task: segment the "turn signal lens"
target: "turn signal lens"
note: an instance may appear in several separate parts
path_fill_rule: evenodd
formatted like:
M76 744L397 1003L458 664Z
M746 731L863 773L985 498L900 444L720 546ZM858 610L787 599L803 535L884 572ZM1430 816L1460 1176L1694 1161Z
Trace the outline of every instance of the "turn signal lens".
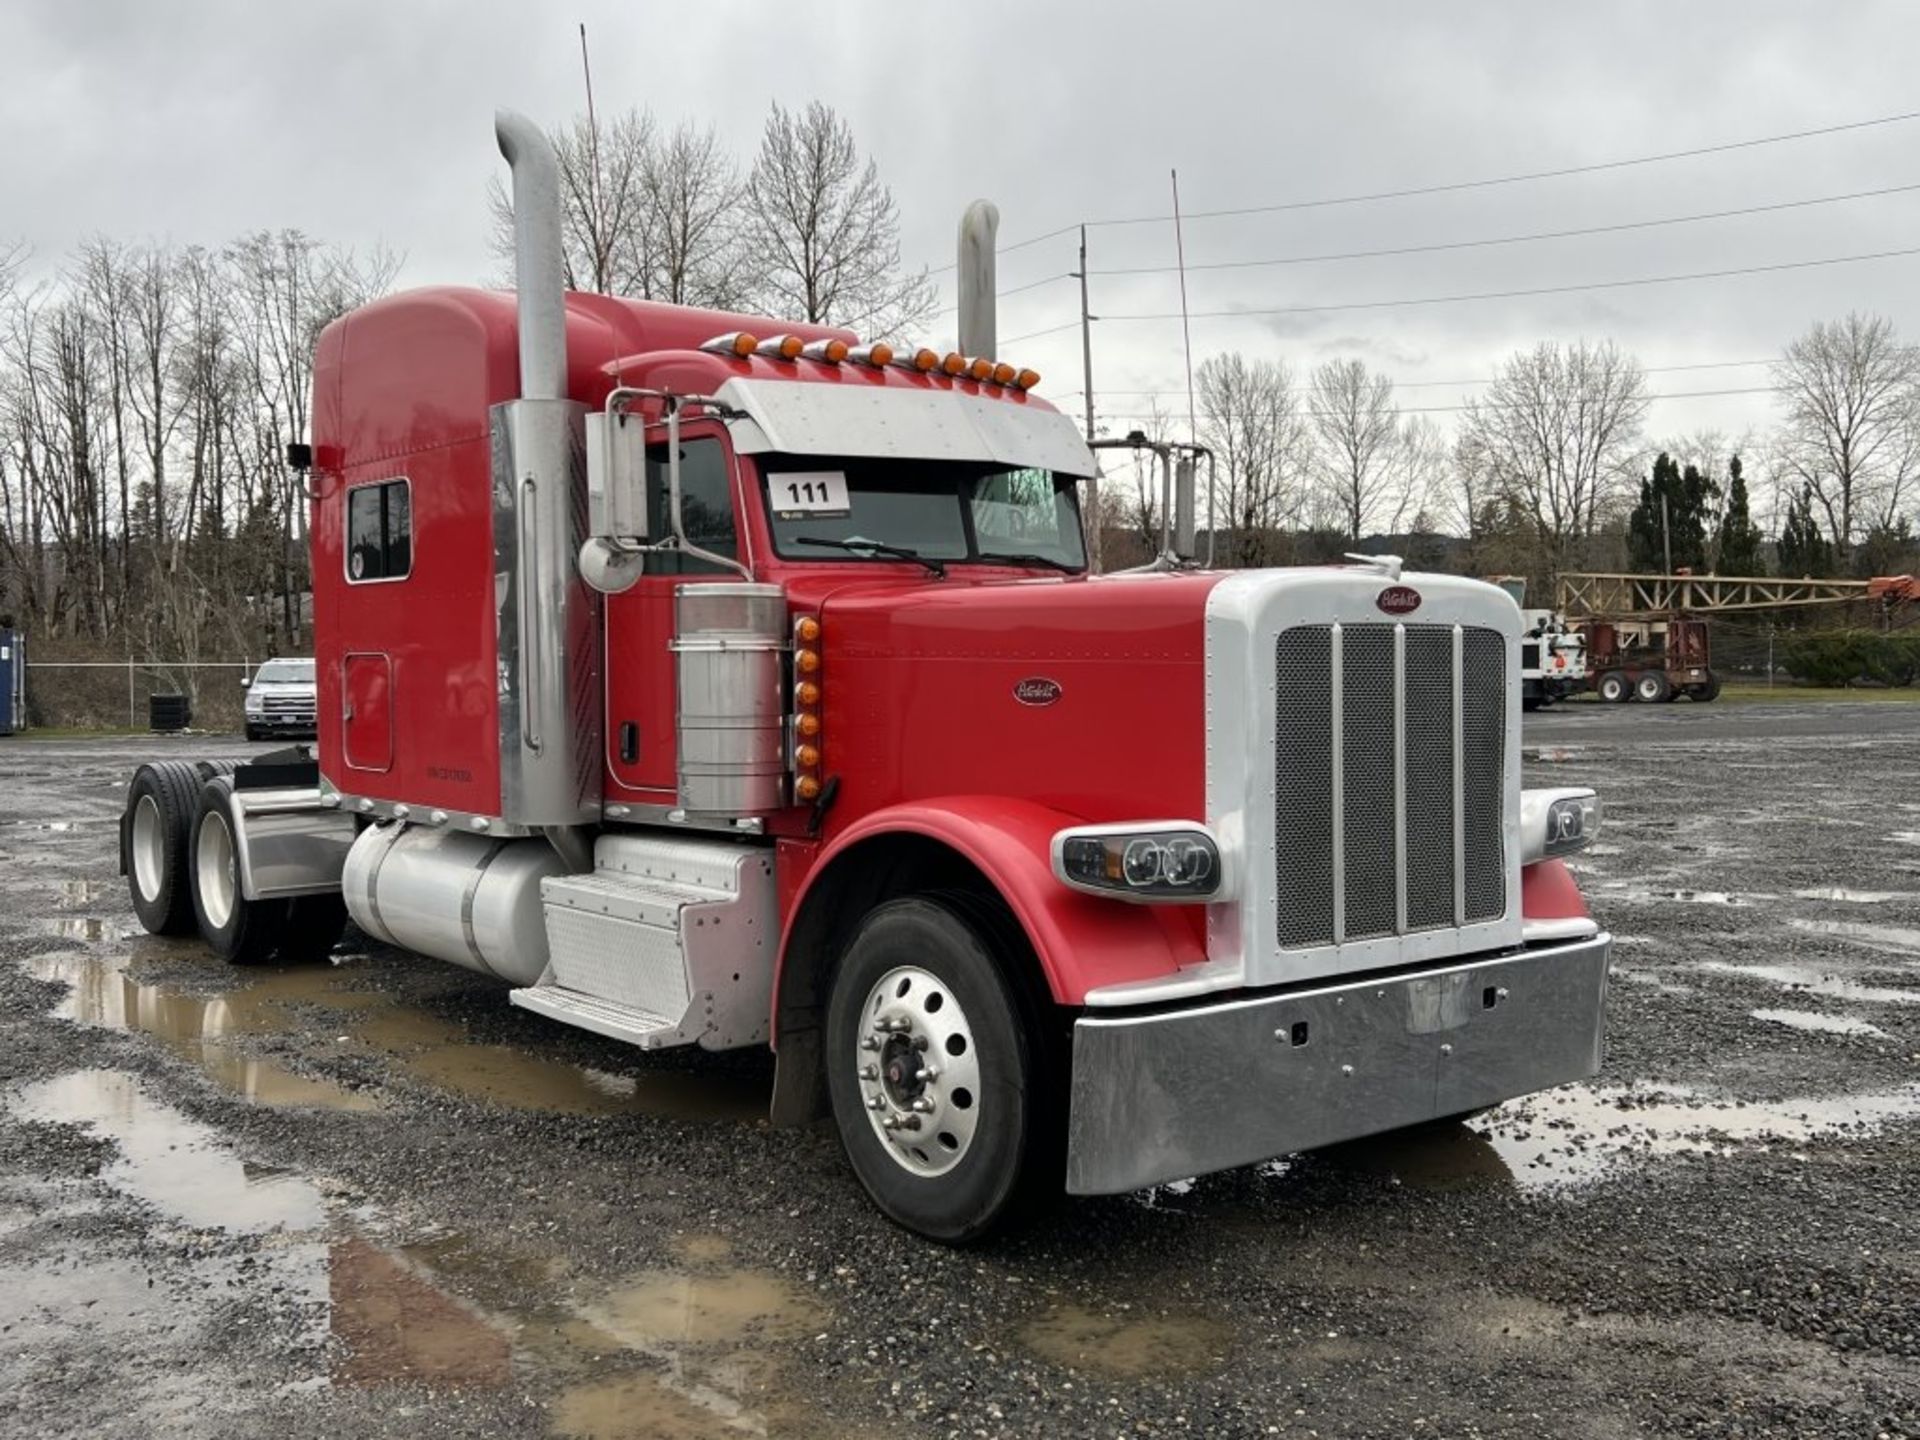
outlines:
M810 802L818 798L822 789L821 783L815 776L807 775L799 778L795 785L795 793L798 799L804 802Z
M993 365L991 378L994 383L1004 386L1013 381L1018 373L1015 367L1004 362Z
M758 353L770 357L775 357L789 361L799 358L806 345L800 337L792 335L780 335L762 342L757 348Z
M836 339L816 340L806 346L801 353L804 358L831 364L840 364L848 358L850 349L846 342Z
M812 644L818 640L821 634L821 623L813 616L803 616L795 623L795 637L801 644Z
M821 694L819 685L812 681L802 681L796 686L795 695L797 701L800 705L809 707L817 706L820 700Z
M930 372L938 368L940 361L939 355L931 349L923 347L917 349L902 363L920 372Z
M803 744L797 748L795 755L796 764L803 769L812 770L818 767L820 760L820 752L816 746L809 744Z
M705 351L720 353L729 353L744 357L752 354L759 345L758 338L746 332L729 332L704 342L699 348Z
M984 382L991 378L994 367L993 362L985 358L974 358L968 366L968 372L972 379Z
M818 672L821 662L819 652L808 649L803 649L796 652L795 659L795 668L801 675L812 675Z
M1015 383L1020 389L1025 390L1035 387L1040 381L1041 377L1039 373L1031 369L1021 369L1015 378Z
M795 723L797 732L804 738L812 739L819 734L821 727L820 719L816 714L804 713L798 716Z
M941 368L946 375L953 376L958 376L965 372L968 363L965 357L957 352L949 352L941 362Z
M877 366L884 366L892 362L895 353L892 347L884 343L880 343L866 347L865 362Z

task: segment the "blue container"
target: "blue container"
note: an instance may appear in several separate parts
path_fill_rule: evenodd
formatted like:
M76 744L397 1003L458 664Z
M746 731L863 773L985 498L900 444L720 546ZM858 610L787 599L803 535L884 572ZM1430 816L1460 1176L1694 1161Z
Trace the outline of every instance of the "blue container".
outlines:
M26 727L24 686L25 682L25 652L22 638L17 631L0 629L0 735L10 735Z

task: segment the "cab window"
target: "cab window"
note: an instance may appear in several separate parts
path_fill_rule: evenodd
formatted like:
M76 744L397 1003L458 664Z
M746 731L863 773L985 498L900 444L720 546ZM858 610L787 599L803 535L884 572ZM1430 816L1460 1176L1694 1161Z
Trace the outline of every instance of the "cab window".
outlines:
M346 571L350 584L403 579L410 573L412 556L410 486L406 479L355 486L347 491L347 534Z
M727 558L738 558L730 467L725 449L717 438L698 438L681 442L682 523L686 539L694 545ZM672 536L666 445L648 446L646 484L649 535L656 541ZM647 555L646 567L649 574L700 574L733 572L700 558L671 550Z

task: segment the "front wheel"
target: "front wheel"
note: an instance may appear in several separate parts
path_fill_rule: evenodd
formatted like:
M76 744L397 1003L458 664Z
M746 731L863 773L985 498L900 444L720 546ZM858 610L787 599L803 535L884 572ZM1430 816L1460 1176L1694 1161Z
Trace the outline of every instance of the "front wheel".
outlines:
M830 990L827 1021L828 1082L833 1112L849 1162L873 1201L895 1221L932 1239L959 1244L979 1238L1010 1218L1056 1168L1052 1133L1046 1038L1007 968L1019 962L986 919L942 898L890 901L869 914L842 957Z

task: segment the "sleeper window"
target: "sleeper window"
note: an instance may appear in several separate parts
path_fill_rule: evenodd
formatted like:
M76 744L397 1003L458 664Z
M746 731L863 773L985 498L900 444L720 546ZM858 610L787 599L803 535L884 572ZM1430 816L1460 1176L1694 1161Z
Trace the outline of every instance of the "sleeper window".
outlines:
M402 479L354 487L347 492L347 575L351 582L403 579L411 570L411 499L408 481Z

